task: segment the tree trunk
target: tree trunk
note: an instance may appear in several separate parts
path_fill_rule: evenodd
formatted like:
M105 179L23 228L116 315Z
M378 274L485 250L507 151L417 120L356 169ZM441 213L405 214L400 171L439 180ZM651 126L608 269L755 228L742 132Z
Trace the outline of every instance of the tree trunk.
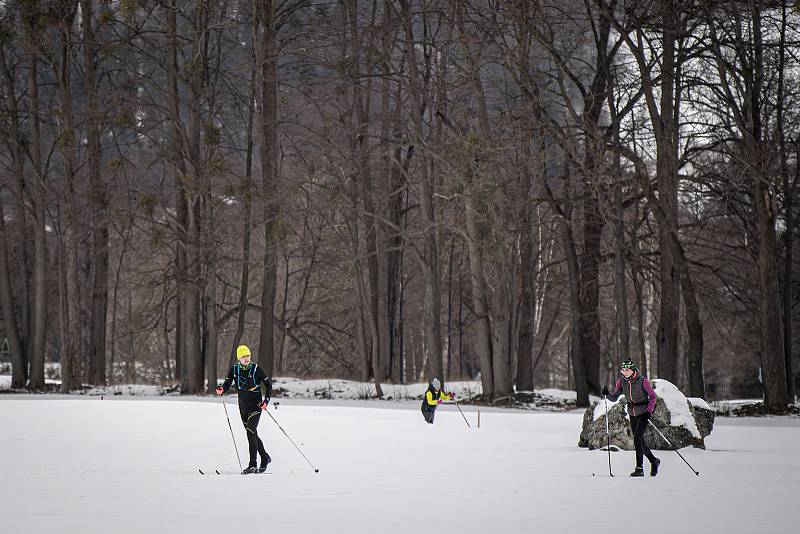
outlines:
M779 146L780 169L783 185L785 220L786 227L785 234L785 246L783 300L784 340L785 361L787 380L787 391L790 401L796 399L793 359L793 277L793 244L795 231L794 226L793 199L795 192L796 182L790 181L788 166L788 156L786 144L784 107L785 109L785 73L786 51L787 11L786 3L781 3L781 24L779 50L778 79L778 93L776 101L776 115Z
M253 172L254 133L256 104L257 100L257 59L256 49L258 45L258 24L251 24L252 53L251 62L250 83L248 97L248 115L246 139L246 162L245 175L240 196L244 208L244 212L242 217L244 226L242 240L242 260L236 329L231 348L228 365L232 366L236 360L236 350L240 343L244 332L245 321L248 307L252 220L252 202L254 191Z
M391 83L381 83L380 127L380 149L383 180L383 189L386 193L385 205L380 207L391 224L383 234L384 240L380 256L380 273L379 288L383 296L378 295L386 317L381 317L383 332L379 333L386 349L386 372L391 374L393 383L403 383L402 357L399 351L399 311L400 279L402 274L399 269L401 251L405 242L401 234L402 205L404 195L402 167L400 161L402 154L400 144L401 84L397 84L397 94L393 110L390 92ZM388 79L391 75L393 67L391 63L392 52L397 36L392 0L384 0L381 42L383 60L380 64L381 75Z
M8 266L8 251L5 218L2 202L0 200L0 312L3 318L3 330L8 341L12 367L12 389L21 388L25 386L26 369L25 368L26 360L16 320L10 274Z
M520 325L518 335L518 351L516 381L517 391L534 391L534 368L533 355L537 328L536 324L538 303L537 284L537 271L539 260L539 224L537 210L538 202L535 198L535 192L533 166L539 164L543 169L546 165L546 161L543 129L539 123L538 135L540 139L536 153L529 149L530 143L523 140L524 152L527 161L521 178L525 182L520 186L523 193L523 219L521 223L521 249L520 256L521 268ZM540 109L538 103L531 102L531 115L540 118ZM547 173L545 168L536 178L540 179Z
M137 379L136 366L136 353L135 336L136 322L134 321L133 302L133 291L129 289L127 298L128 310L127 333L128 348L127 353L125 379L125 383L130 384L135 384Z
M186 129L186 147L188 164L187 173L183 175L183 189L187 206L187 216L185 228L186 274L184 290L183 311L185 342L184 361L185 365L184 378L181 382L181 392L191 394L197 394L203 391L204 366L202 361L201 302L203 293L201 271L203 249L202 244L202 234L203 228L201 204L207 189L204 157L201 151L201 132L204 124L201 109L205 83L204 75L207 62L204 41L207 37L207 15L208 5L203 0L194 6L191 59L185 70L188 77L188 117Z
M84 86L86 94L87 118L88 123L86 134L87 168L90 187L89 197L92 223L92 280L89 361L89 382L96 385L106 385L106 343L109 278L109 223L106 185L101 173L101 157L100 120L98 105L96 64L98 60L98 44L95 37L94 24L93 0L81 0L81 17L83 28L84 68Z
M772 194L766 183L766 177L761 175L761 169L767 167L767 150L762 139L762 89L764 81L764 64L761 22L761 1L755 1L750 6L752 17L753 61L752 80L745 104L745 113L754 131L745 133L746 161L750 162L750 177L753 202L753 225L756 234L757 248L757 266L760 292L759 305L762 371L766 407L769 413L783 413L790 401L788 394L780 294L776 253L776 239L775 230L776 208Z
M45 382L44 371L46 343L47 293L47 263L45 177L42 156L42 145L40 129L38 81L38 57L39 35L34 27L35 21L28 20L28 58L29 62L28 83L30 123L30 155L32 162L32 177L31 196L33 205L34 243L32 326L29 389L40 390L44 388ZM36 17L33 13L28 17Z
M492 338L492 344L494 391L495 397L506 396L513 394L512 360L510 346L510 326L511 322L510 311L510 289L507 281L499 280L493 295L493 303L491 316L492 324L491 332Z
M783 413L789 403L783 337L783 324L781 315L776 250L775 222L776 212L772 195L759 171L760 163L767 158L766 149L762 145L762 124L761 107L762 87L764 79L763 66L763 47L761 31L761 5L759 1L752 3L753 45L754 49L752 81L745 109L753 129L751 136L747 136L749 142L745 144L747 161L751 162L751 192L753 200L753 214L757 245L757 265L760 295L759 302L762 372L766 407L769 413Z
M755 211L755 225L757 233L757 256L758 278L760 294L759 303L762 371L766 408L771 413L783 413L790 401L788 396L780 303L777 263L775 255L775 214L772 197L761 179L754 178L752 189Z
M685 312L685 318L688 335L688 345L686 351L689 385L689 395L692 397L705 398L705 390L703 372L703 330L699 312L696 293L688 265L684 264L682 268L682 289Z
M614 229L615 233L614 252L614 291L616 307L618 350L617 356L618 360L631 358L630 337L630 322L628 308L626 269L625 255L626 251L625 243L624 212L621 185L617 184L615 194L615 209L616 213ZM616 175L621 179L620 174Z
M205 353L206 374L207 384L206 391L210 394L214 393L217 383L217 356L218 342L216 286L217 273L216 268L216 250L213 227L214 221L212 214L209 214L209 222L206 226L206 234L205 247L207 260L206 265L206 294L205 298L207 305L207 341Z
M535 233L531 219L533 209L527 208L525 212L525 217L522 223L523 231L521 238L521 297L520 308L521 312L520 325L518 336L518 353L516 377L516 391L533 391L533 358L536 309L536 302L534 294L535 288L536 258L533 240Z
M363 281L360 267L357 262L354 262L353 271L355 289L353 292L353 317L356 327L356 338L357 348L361 365L361 382L367 382L373 377L371 356L367 349L367 337L365 325L364 312L364 302L365 304ZM357 231L355 229L353 239L353 247L355 251L354 255L358 256L358 242Z
M580 312L577 320L581 322L581 350L589 393L599 394L601 388L599 384L600 366L600 325L598 312L599 306L599 268L603 227L604 223L599 210L599 202L594 191L584 191L583 228L583 253L581 257L579 269ZM598 186L588 186L592 189Z
M0 267L0 311L3 315L3 322L11 353L12 370L11 387L17 389L25 388L28 378L28 353L29 343L27 338L29 330L28 275L27 215L23 200L25 196L25 174L24 170L25 154L22 148L19 110L17 106L17 98L14 78L5 60L5 55L2 44L0 44L0 62L2 66L2 77L5 90L5 101L8 108L14 179L11 220L15 221L16 230L12 232L7 231L5 216L2 211L2 202L0 202ZM15 315L15 300L13 294L12 274L8 266L10 242L17 244L18 255L16 270L18 286L19 315Z
M361 38L358 27L358 0L347 0L346 6L349 40L349 75L352 86L353 126L352 154L363 212L358 212L358 218L363 222L366 251L366 272L368 281L366 297L366 304L370 307L367 316L371 340L372 364L377 386L389 375L386 332L382 321L386 317L385 306L385 290L381 285L381 276L379 263L386 260L380 256L382 246L379 217L375 207L373 178L369 155L370 149L368 140L370 119L368 110L370 98L369 85L364 89L361 68L362 55Z
M477 216L469 184L465 184L464 200L466 209L465 214L467 230L467 240L472 288L473 308L476 318L476 335L477 339L476 348L479 354L482 386L484 395L491 399L495 394L495 385L489 314L487 307L482 253L480 249Z
M185 289L182 303L185 352L183 362L184 366L180 392L190 394L197 394L203 391L203 371L201 351L200 311L201 301L200 275L199 271L200 265L199 232L198 223L199 216L198 199L191 199L187 210L186 255L187 263ZM192 128L190 125L188 131L189 141L188 146L192 145L191 134Z
M679 378L677 365L679 345L678 338L680 295L680 267L676 261L676 252L671 234L673 228L677 228L678 214L677 184L678 178L678 146L675 98L675 56L677 7L674 0L670 0L663 5L663 21L660 112L658 118L653 117L654 124L660 124L660 134L657 138L657 157L656 170L659 196L658 200L665 214L665 220L659 223L658 235L659 239L661 287L660 313L658 331L658 377L674 382Z
M562 231L563 243L566 256L569 275L570 305L571 339L570 354L576 394L576 407L589 407L589 385L585 366L582 345L585 338L582 332L581 309L579 278L579 268L577 255L575 249L575 242L569 219L565 217L562 222Z
M114 372L117 343L117 308L119 304L119 295L121 274L129 242L133 232L133 221L129 221L128 227L124 229L122 235L122 242L119 248L119 255L114 276L111 306L111 318L109 372L109 383L113 384L115 381L115 372ZM167 318L169 303L168 299L164 305L165 336L168 334L168 322ZM169 354L164 354L165 360L169 361ZM173 375L173 379L178 378Z
M263 260L264 268L258 363L270 377L274 371L274 312L276 296L277 272L277 241L276 231L280 215L277 194L279 166L278 133L278 51L276 29L277 0L254 0L254 10L261 25L261 35L257 55L261 86L260 95L260 122L261 142L260 153L262 176L262 192L264 207L265 250Z
M631 359L630 336L630 322L628 306L626 267L625 216L623 197L623 182L624 178L621 166L621 155L616 151L613 156L613 164L612 175L614 182L614 213L613 217L614 225L614 291L617 328L617 359L615 365L624 359ZM615 78L610 72L607 78L608 90L608 102L612 124L612 142L616 145L621 144L620 133L620 118L618 114L615 89ZM644 358L639 364L644 374Z
M641 272L639 257L631 263L633 288L635 296L635 302L634 307L636 312L637 340L640 368L644 376L648 376L648 360L646 352L646 344L644 300L644 278Z
M443 378L443 363L442 348L440 279L438 244L436 233L436 219L433 204L433 161L424 149L420 151L422 175L417 184L423 228L423 250L420 260L422 270L425 295L425 318L427 345L429 350L430 364L429 370L432 375ZM414 22L408 1L401 0L401 8L406 37L405 52L409 69L409 79L411 87L412 108L412 117L414 124L414 134L420 145L425 146L430 141L425 133L424 111L427 107L427 93L421 76L418 71L414 32Z
M170 130L171 139L169 145L175 191L176 217L176 283L175 336L175 379L179 382L185 381L185 323L184 295L186 290L186 279L187 263L185 246L188 211L182 178L186 171L184 161L178 80L177 0L170 0L166 6L168 26L167 74Z
M78 251L79 247L78 212L75 173L76 165L75 160L76 138L72 105L73 99L71 89L72 28L76 5L71 5L69 11L60 13L61 52L58 79L61 124L60 133L60 148L62 153L64 168L64 187L63 196L59 201L62 205L60 212L63 220L62 229L63 233L59 238L60 253L58 258L59 266L61 345L61 390L66 393L81 387L81 360L80 315L82 295L80 290L78 278Z

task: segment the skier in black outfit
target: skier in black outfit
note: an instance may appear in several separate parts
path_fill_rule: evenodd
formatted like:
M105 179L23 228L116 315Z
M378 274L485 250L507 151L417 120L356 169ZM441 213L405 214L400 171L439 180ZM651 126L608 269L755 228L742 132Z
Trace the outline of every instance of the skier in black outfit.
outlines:
M649 420L656 406L657 396L648 379L640 374L633 361L627 360L621 364L621 376L617 381L613 391L609 393L608 387L603 386L602 395L615 402L623 393L628 400L627 407L633 433L636 453L636 467L630 476L635 477L644 476L643 469L643 457L647 457L651 465L650 474L656 477L661 461L653 455L651 451L644 442L644 433L648 425Z
M249 451L249 465L241 474L261 473L265 471L271 459L257 433L257 428L262 410L266 410L271 396L272 388L271 380L260 367L251 362L251 351L246 345L240 345L237 349L237 363L232 366L223 385L216 388L217 395L223 395L235 380L238 393L238 401L241 419L247 432ZM256 453L260 456L260 466L256 466ZM263 401L262 399L262 384L265 388Z

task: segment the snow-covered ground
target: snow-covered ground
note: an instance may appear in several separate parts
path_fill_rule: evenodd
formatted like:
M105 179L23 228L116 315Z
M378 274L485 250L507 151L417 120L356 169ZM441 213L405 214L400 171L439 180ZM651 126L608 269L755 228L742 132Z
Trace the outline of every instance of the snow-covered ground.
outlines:
M274 398L309 399L360 400L376 398L375 384L371 382L367 383L340 379L301 379L289 377L278 377L273 379ZM90 387L71 393L75 395L98 396L179 396L176 388L165 388L154 385L130 384L122 384L99 387ZM519 406L530 409L560 410L570 404L574 406L576 398L575 392L555 389L537 389L533 401ZM416 383L403 385L382 384L382 392L386 401L420 400L429 385L425 383ZM477 381L455 381L446 383L447 390L455 393L460 400L468 399L482 393L481 383ZM11 375L0 375L0 391L10 389ZM47 380L47 384L60 384L59 380Z
M656 478L631 479L626 476L634 464L633 452L612 453L615 477L607 477L607 453L577 448L582 412L558 413L481 409L481 428L477 430L475 407L464 407L472 428L468 428L454 406L441 406L434 427L424 423L416 402L282 400L270 412L321 471L317 475L269 418L263 416L259 429L274 460L267 475L200 476L198 469L238 472L238 464L220 399L146 398L2 395L0 399L0 519L3 532L76 532L101 533L269 531L292 533L413 533L427 531L450 533L615 532L629 523L648 533L672 532L777 533L795 532L800 491L800 418L719 419L705 451L684 449L682 453L702 474L697 478L674 452L661 451L662 473ZM226 398L240 454L246 455L246 442L233 397Z

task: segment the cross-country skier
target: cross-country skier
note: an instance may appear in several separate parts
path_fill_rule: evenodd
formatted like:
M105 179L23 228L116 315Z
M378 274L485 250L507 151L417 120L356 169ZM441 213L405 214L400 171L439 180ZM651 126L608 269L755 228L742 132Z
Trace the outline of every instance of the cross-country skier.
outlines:
M636 468L629 476L638 477L644 476L643 469L643 456L647 457L651 465L650 476L656 476L661 462L644 443L644 433L648 425L649 420L655 408L657 397L648 379L642 375L631 360L625 360L621 366L622 377L618 378L613 391L609 393L608 388L604 386L601 393L613 402L617 400L621 394L625 395L628 401L628 412L633 432L636 455Z
M427 423L433 424L436 408L443 401L454 400L455 396L452 392L448 393L441 391L441 382L435 377L430 383L428 388L425 392L421 407L422 413Z
M238 401L241 418L247 433L249 448L249 465L241 474L261 473L265 471L271 459L257 433L257 428L262 410L266 410L272 393L272 385L270 379L261 368L251 361L251 351L246 345L239 345L236 352L238 362L232 366L222 386L216 388L217 395L223 395L235 380L238 393ZM260 457L260 467L256 463L256 452ZM261 387L265 386L264 397L263 401Z

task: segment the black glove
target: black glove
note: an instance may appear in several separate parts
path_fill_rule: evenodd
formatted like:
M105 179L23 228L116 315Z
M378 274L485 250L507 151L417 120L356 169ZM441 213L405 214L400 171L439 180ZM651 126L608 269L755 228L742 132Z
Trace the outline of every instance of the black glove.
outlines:
M646 410L642 415L641 417L646 421L648 421L651 417L651 412Z
M605 385L602 390L602 394L603 396L607 396L609 393L609 391L607 387Z

